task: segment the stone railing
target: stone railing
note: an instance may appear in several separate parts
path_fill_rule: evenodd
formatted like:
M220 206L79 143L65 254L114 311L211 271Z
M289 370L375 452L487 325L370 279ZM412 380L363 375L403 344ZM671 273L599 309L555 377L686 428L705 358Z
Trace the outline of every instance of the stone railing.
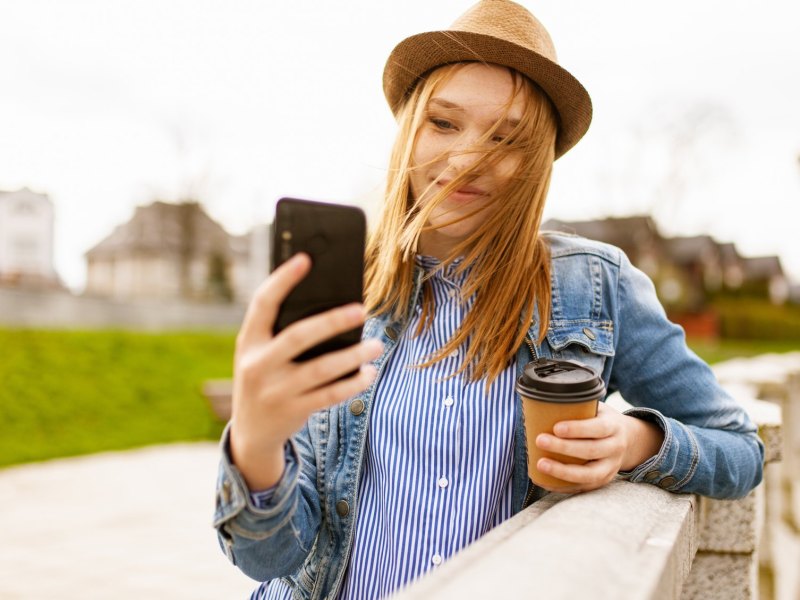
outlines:
M397 600L427 599L516 598L646 600L657 599L796 600L800 595L800 539L798 532L800 477L796 469L800 456L800 353L733 360L714 367L721 382L740 400L756 423L766 447L765 482L743 499L730 501L713 500L686 494L673 494L650 485L616 481L602 489L574 496L551 494L493 530L440 567L393 597Z
M735 359L714 366L715 373L722 383L739 398L754 397L767 401L780 410L782 422L782 442L777 443L783 459L766 464L763 488L764 519L758 551L760 572L761 599L792 600L800 599L800 351L786 354L767 354L748 359ZM765 439L769 446L771 440Z

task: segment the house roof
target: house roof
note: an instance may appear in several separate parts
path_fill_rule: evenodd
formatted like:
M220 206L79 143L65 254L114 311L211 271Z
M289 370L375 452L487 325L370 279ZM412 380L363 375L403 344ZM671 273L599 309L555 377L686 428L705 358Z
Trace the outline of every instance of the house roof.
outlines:
M629 217L614 217L601 220L577 221L566 222L555 219L547 220L542 226L542 230L553 230L576 234L588 238L612 244L625 249L637 246L646 241L660 238L656 225L652 218L648 216L633 216Z
M0 190L0 202L22 200L48 204L52 206L52 201L47 194L36 192L26 187L24 187L14 191L4 190Z
M664 243L669 255L676 263L684 265L694 263L700 260L720 257L720 251L719 246L709 235L700 235L696 236L665 238Z
M784 272L780 260L778 256L763 256L759 257L752 257L744 258L743 262L746 280L758 280L769 279L776 276L783 276Z
M132 218L127 222L116 227L110 235L105 238L86 253L87 258L95 258L103 256L120 256L149 253L156 254L207 254L213 252L221 252L227 254L233 251L231 238L221 226L207 215L199 203L191 202L176 204L157 201L149 205L137 207Z

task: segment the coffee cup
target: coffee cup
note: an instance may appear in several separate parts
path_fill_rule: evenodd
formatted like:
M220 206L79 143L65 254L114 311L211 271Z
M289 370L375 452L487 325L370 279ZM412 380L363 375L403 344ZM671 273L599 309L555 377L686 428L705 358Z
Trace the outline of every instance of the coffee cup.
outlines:
M562 463L585 464L586 460L543 450L537 447L535 441L538 435L545 433L553 434L553 426L560 421L585 419L595 417L597 413L598 401L605 396L605 386L600 376L591 368L576 361L541 359L527 364L516 383L516 390L521 395L528 450L528 475L535 484L551 489L571 487L575 484L541 472L536 466L540 458L551 458Z

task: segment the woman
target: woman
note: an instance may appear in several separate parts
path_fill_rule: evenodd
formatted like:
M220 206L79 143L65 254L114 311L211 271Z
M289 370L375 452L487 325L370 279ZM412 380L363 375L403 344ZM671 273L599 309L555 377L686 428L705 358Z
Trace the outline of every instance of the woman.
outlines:
M385 596L441 562L546 492L528 481L525 435L514 381L525 363L540 357L571 358L595 367L610 390L619 390L636 408L623 415L601 404L596 418L558 424L554 434L527 441L545 449L589 460L582 466L541 459L539 469L572 484L558 491L577 492L600 488L618 475L671 490L723 497L741 497L760 481L763 448L748 417L718 386L709 369L686 348L681 330L667 321L649 282L617 248L579 238L538 232L554 161L578 141L588 128L592 105L583 87L557 63L548 33L524 8L506 0L482 0L446 31L411 36L396 47L385 68L384 89L400 126L391 159L384 210L367 246L366 307L348 306L301 321L277 335L270 333L280 302L309 270L309 258L300 254L266 279L250 306L237 341L232 420L224 435L215 522L226 555L251 577L265 582L253 596L268 598L369 598ZM325 338L363 323L363 343L300 365L291 359ZM361 365L358 374L338 380Z

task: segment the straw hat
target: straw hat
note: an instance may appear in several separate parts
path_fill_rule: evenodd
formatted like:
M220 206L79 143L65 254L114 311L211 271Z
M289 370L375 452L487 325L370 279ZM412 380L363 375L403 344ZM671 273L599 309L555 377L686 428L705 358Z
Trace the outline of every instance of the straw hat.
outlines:
M496 64L512 68L530 78L549 96L556 108L560 120L555 152L557 159L578 142L588 129L592 114L591 100L586 90L571 74L558 65L555 49L547 30L527 9L509 0L481 0L465 13L447 30L422 33L406 38L394 48L385 66L383 78L384 93L393 112L397 113L407 96L422 76L434 68L455 62L474 61Z

